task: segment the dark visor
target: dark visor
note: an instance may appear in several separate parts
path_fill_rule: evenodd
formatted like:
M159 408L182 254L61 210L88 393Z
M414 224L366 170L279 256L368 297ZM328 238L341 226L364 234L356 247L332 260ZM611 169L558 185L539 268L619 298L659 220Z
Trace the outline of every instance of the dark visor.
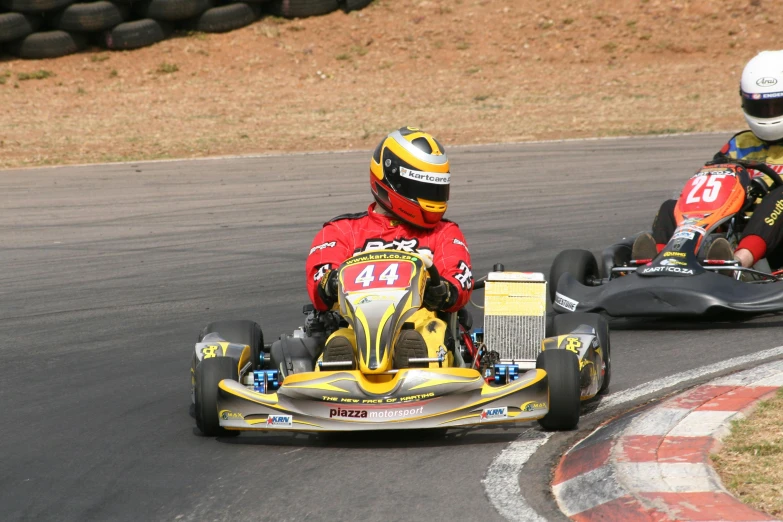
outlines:
M411 200L422 199L438 202L446 202L449 198L450 174L446 173L436 173L419 171L410 167L403 162L400 162L396 172L391 180L394 189L401 195Z
M783 116L783 93L771 93L774 95L779 95L779 97L773 97L753 99L753 96L770 96L770 94L760 95L751 95L746 93L742 93L742 106L745 113L753 117L766 119Z

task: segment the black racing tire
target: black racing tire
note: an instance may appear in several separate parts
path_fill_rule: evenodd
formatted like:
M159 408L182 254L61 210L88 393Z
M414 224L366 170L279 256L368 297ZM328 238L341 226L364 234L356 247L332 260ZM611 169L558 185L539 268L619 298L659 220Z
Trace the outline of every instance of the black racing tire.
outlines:
M553 321L553 336L568 334L581 325L587 325L595 329L597 337L603 353L606 366L605 371L604 380L598 392L599 396L607 393L611 379L611 358L610 333L607 320L601 314L578 312L577 313L561 314L556 315Z
M42 20L41 16L11 12L0 14L0 42L15 40L25 37L39 29L41 25Z
M536 368L545 370L547 374L549 393L549 412L542 418L537 421L546 430L570 430L576 428L579 420L580 408L579 366L577 355L570 351L561 349L552 349L541 352L538 356L536 362Z
M578 249L569 249L559 253L554 260L550 269L549 286L550 300L554 303L557 285L562 274L569 273L580 283L585 284L589 278L600 278L597 262L594 255L590 251Z
M260 369L260 355L264 346L263 334L260 325L254 321L244 320L223 320L209 323L202 331L199 339L199 343L207 333L219 333L222 338L229 342L237 344L241 344L250 346L251 354L252 370Z
M354 10L358 10L362 9L374 1L372 0L344 0L342 8L345 12L349 12Z
M114 49L118 50L127 49L134 49L149 46L161 41L168 37L171 33L171 28L168 24L147 18L149 19L145 19L122 23L103 33L103 43L109 49Z
M156 20L175 21L186 20L199 15L214 5L212 0L146 0L133 5L134 11L137 15L143 18L151 18Z
M130 6L117 4L104 0L99 0L94 2L73 4L54 14L49 19L49 24L59 29L69 31L94 32L112 28L126 21L130 14Z
M73 0L0 0L0 3L10 11L29 13L42 13L48 11L52 11L66 6L72 3Z
M276 16L280 16L288 18L302 18L312 16L316 16L331 13L339 8L339 4L338 0L272 0L268 5L268 12Z
M222 6L210 8L197 17L189 21L185 24L186 28L197 31L212 33L219 33L231 31L249 25L259 18L261 14L261 10L259 6L242 3L235 3Z
M22 39L11 42L7 45L7 50L12 54L21 58L30 59L36 59L55 58L71 54L83 49L87 46L87 40L85 35L58 30L49 31L33 33Z
M195 416L197 427L206 436L234 436L240 433L236 430L228 430L220 426L218 407L219 383L224 379L238 380L237 367L234 360L228 357L213 357L201 361L197 366L195 372L196 379L195 390Z

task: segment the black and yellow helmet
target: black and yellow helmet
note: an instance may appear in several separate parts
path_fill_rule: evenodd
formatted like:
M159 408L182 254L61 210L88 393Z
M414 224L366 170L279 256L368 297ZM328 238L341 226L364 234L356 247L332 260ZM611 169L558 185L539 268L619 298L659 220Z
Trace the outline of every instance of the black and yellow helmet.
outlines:
M446 211L450 184L449 161L442 146L433 136L414 127L403 127L384 138L373 153L370 168L371 190L379 205L400 219L418 227L430 229L435 227Z

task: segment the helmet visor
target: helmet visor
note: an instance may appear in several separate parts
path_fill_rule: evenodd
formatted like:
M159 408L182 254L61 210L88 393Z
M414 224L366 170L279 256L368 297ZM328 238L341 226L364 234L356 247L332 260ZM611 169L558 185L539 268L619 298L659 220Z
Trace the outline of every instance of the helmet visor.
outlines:
M743 111L750 116L763 119L774 118L783 116L783 92L769 93L760 94L756 93L748 93L742 92L742 103Z
M400 165L398 175L394 176L393 183L395 190L401 195L409 199L414 200L421 198L432 201L443 202L447 202L449 197L450 177L450 173L438 173L421 171Z

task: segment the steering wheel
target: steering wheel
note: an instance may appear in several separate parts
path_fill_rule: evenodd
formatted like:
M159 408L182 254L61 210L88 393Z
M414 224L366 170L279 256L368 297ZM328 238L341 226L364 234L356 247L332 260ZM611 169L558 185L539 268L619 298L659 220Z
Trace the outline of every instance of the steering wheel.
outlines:
M777 172L765 163L758 161L731 158L721 154L717 154L714 159L705 165L711 165L723 163L739 165L747 169L753 169L769 176L773 181L773 188L775 188L783 186L783 180Z

